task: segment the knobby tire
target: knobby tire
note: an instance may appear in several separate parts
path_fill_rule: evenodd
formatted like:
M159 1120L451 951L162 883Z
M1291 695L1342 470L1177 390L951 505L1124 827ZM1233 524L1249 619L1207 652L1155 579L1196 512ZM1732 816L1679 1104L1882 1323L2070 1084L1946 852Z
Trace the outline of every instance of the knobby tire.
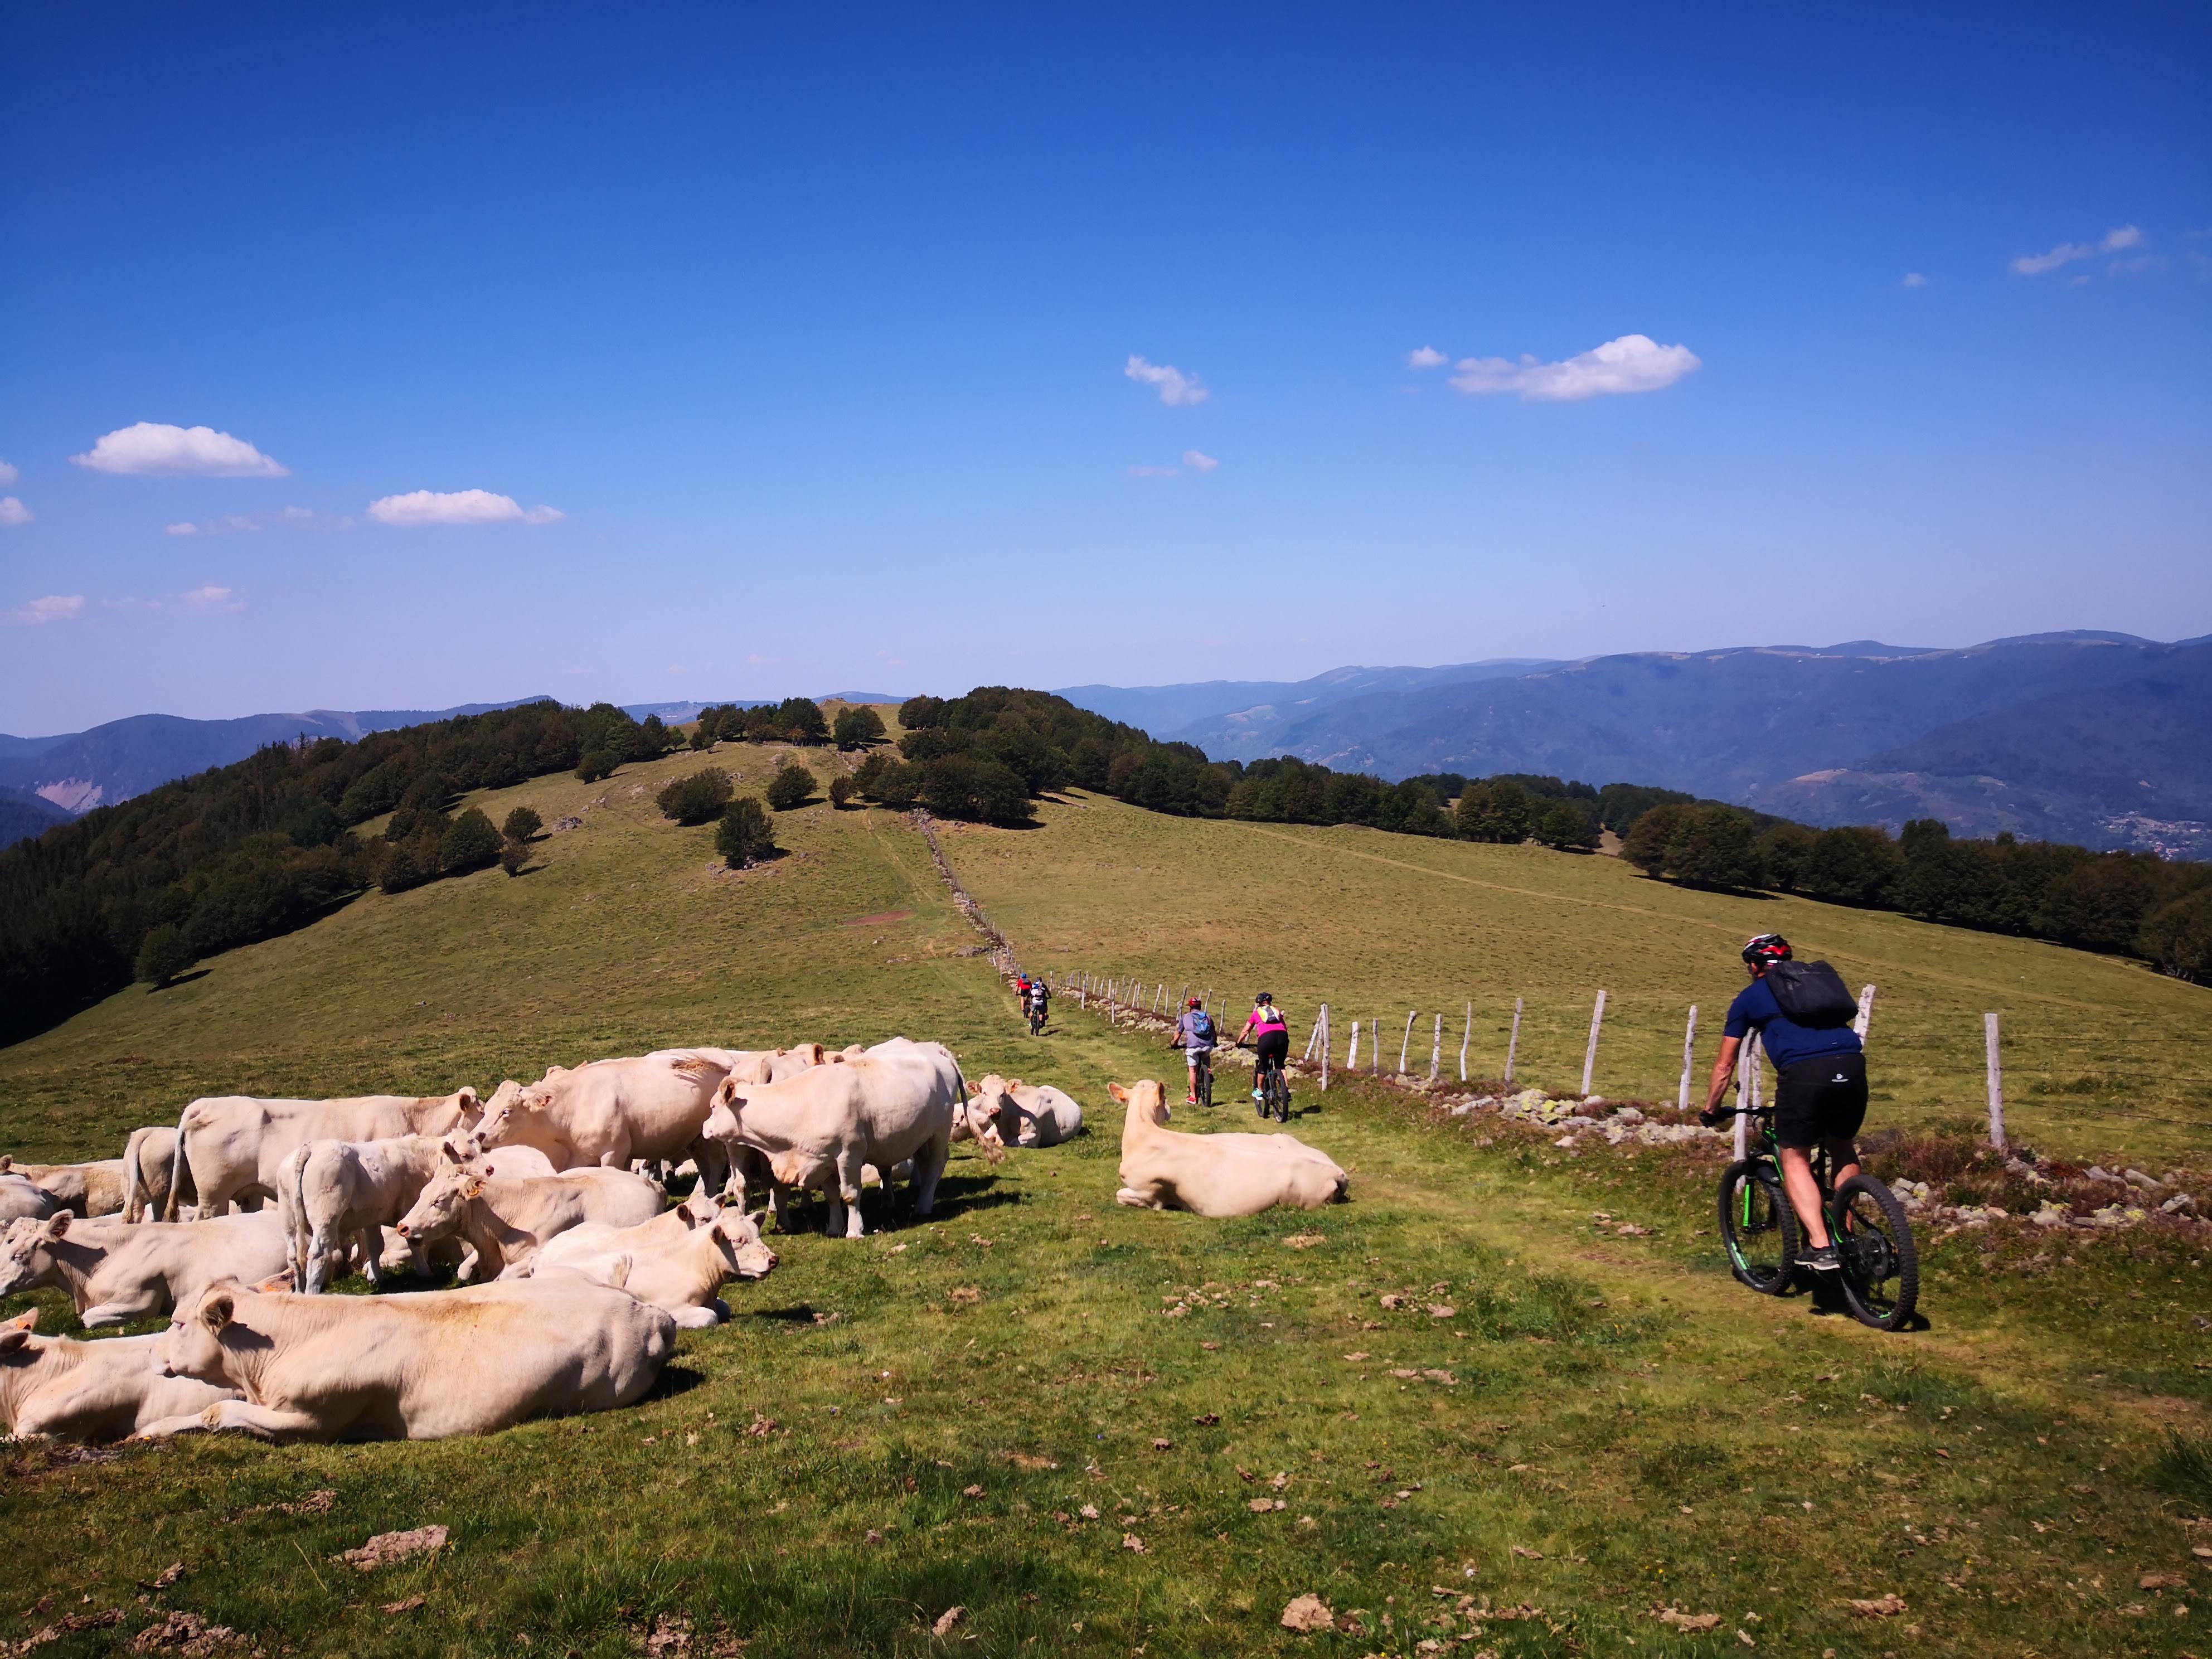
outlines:
M1856 1319L1876 1330L1894 1331L1905 1326L1912 1317L1918 1293L1917 1247L1904 1206L1886 1185L1863 1172L1843 1183L1835 1194L1834 1215L1849 1224L1835 1239L1844 1262L1838 1276L1846 1302Z
M1720 1182L1718 1205L1721 1233L1734 1277L1751 1289L1772 1297L1786 1293L1793 1285L1801 1237L1798 1223L1774 1165L1765 1158L1747 1158L1729 1165Z

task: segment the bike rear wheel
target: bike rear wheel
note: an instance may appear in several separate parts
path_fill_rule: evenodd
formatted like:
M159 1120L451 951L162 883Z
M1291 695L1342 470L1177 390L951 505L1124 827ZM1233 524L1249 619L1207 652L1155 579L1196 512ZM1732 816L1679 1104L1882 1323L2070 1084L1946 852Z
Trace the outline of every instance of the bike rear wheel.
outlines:
M1210 1061L1202 1061L1197 1072L1198 1096L1200 1106L1210 1109L1212 1104L1212 1073Z
M1917 1246L1904 1207L1885 1184L1863 1173L1847 1181L1836 1191L1833 1212L1840 1224L1835 1241L1842 1258L1841 1288L1852 1314L1863 1324L1886 1332L1899 1329L1911 1319L1917 1303Z
M1279 1065L1268 1069L1267 1102L1276 1120L1287 1124L1289 1116L1290 1094L1286 1074Z
M1782 1295L1792 1286L1800 1238L1798 1223L1774 1165L1765 1159L1752 1158L1734 1163L1724 1173L1719 1187L1719 1222L1733 1276L1750 1288L1766 1295Z

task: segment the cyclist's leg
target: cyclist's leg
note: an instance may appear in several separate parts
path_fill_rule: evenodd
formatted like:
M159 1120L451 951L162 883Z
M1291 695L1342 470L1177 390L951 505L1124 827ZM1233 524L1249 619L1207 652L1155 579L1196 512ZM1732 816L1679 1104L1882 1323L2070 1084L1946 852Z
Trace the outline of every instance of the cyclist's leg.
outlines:
M1812 1172L1808 1149L1784 1145L1779 1149L1785 1188L1810 1246L1816 1249L1826 1247L1830 1242L1822 1208L1820 1189Z

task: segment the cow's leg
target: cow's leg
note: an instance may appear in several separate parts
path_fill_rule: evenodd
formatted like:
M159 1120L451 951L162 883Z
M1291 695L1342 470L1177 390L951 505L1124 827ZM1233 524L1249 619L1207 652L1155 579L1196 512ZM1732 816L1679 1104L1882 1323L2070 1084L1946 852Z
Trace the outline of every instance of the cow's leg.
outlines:
M273 1441L292 1437L325 1437L328 1431L322 1420L307 1413L263 1406L244 1400L230 1400L214 1402L202 1414L202 1421L209 1430L240 1431Z
M913 1176L915 1201L915 1213L920 1218L932 1214L936 1189L949 1158L950 1144L949 1134L939 1134L916 1152L912 1159Z
M80 1323L88 1329L121 1324L159 1311L151 1297L142 1296L137 1301L100 1304L87 1308L79 1316Z
M320 1294L326 1289L330 1281L331 1250L330 1237L325 1224L319 1220L313 1225L303 1272L299 1279L302 1290L307 1294Z
M836 1164L836 1194L845 1211L844 1237L856 1240L865 1236L865 1224L860 1204L862 1189L861 1176L865 1159L858 1149L849 1146L840 1150Z
M1133 1207L1161 1208L1164 1207L1155 1188L1140 1189L1131 1188L1123 1188L1115 1194L1117 1204Z
M183 1433L200 1431L209 1428L203 1413L191 1413L159 1419L137 1428L129 1437L133 1440L165 1439Z
M699 1329L710 1328L719 1322L717 1316L711 1308L694 1306L669 1310L678 1329Z
M381 1288L381 1230L379 1224L372 1222L362 1228L359 1235L359 1244L363 1272L374 1290Z

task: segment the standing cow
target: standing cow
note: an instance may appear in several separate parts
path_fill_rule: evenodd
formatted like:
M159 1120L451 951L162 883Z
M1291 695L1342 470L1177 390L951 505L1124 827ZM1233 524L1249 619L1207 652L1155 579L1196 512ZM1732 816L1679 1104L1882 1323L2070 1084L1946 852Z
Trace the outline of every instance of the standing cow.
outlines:
M485 1110L477 1132L485 1146L524 1145L543 1152L557 1170L590 1166L626 1170L635 1158L658 1158L674 1163L692 1155L718 1087L734 1071L750 1071L762 1057L747 1052L704 1048L659 1050L641 1057L595 1060L574 1068L554 1066L537 1084L501 1083Z
M475 1124L481 1109L476 1090L465 1086L449 1096L428 1097L375 1096L326 1100L264 1099L244 1096L204 1097L190 1103L180 1116L172 1176L162 1218L174 1220L184 1169L189 1168L205 1216L222 1215L234 1200L250 1195L274 1199L284 1160L300 1146L316 1139L364 1141L414 1134L440 1135Z

